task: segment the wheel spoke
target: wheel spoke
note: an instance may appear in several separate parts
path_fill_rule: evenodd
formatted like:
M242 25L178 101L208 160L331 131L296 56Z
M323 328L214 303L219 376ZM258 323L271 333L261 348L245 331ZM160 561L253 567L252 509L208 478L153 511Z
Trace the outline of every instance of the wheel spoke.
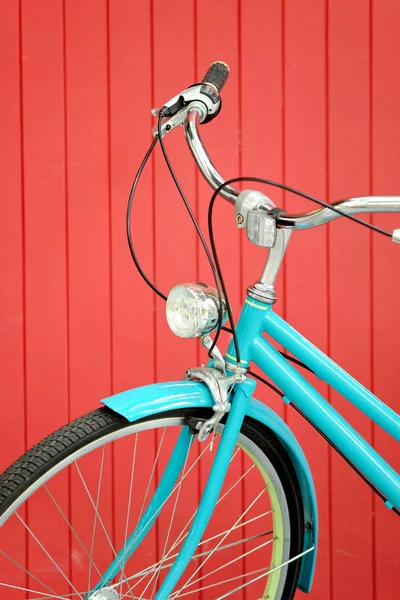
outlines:
M56 592L42 581L23 566L17 561L10 556L2 550L0 548L0 553L23 571L31 578L35 580L41 585L47 589L47 590L53 594L56 594Z
M181 543L187 536L189 532L185 533L197 513L197 509L196 509L181 531L176 540L172 546L169 552L173 551L179 543ZM239 482L243 480L246 475L250 472L254 466L254 462L249 468L217 501L216 506L237 486ZM229 462L229 466L230 465L239 452L241 447L238 447ZM211 446L213 443L213 439L209 445Z
M73 462L77 470L83 485L94 510L97 515L97 519L101 526L112 551L119 565L125 581L126 581L132 597L133 599L132 589L131 591L130 586L124 573L124 569L119 560L113 545L109 535L101 517L97 507L93 500L92 496L89 490L85 480L79 467L76 461Z
M105 448L103 445L101 456L99 478L97 490L96 504L94 517L90 553L90 557L94 557L93 556L95 539L97 520L101 488L102 479L104 463L104 456ZM87 589L90 590L91 588L91 584L92 562L93 564L92 558L90 558L90 562L88 572L88 582Z
M188 533L184 533L194 518L198 510L196 509L181 531L174 543L168 552L165 558L174 558L179 554L177 553L171 557L170 553L187 537ZM216 506L222 501L251 470L256 465L252 464L248 470L231 486L217 502ZM212 439L203 450L188 470L187 474L190 472L206 451L206 450L212 447L213 441ZM146 577L148 573L153 571L159 564L159 562L147 567L141 580L140 580L131 588L133 589ZM230 465L238 453L241 449L238 447L230 460ZM129 579L135 578L142 573L132 575ZM200 545L206 542L201 542Z
M46 549L21 516L16 512L15 515L25 528L40 547L62 576L66 580L68 584L76 593L79 597L83 600L82 596L77 590L72 583L59 566Z
M222 600L226 598L240 590L268 575L277 570L280 569L288 564L297 560L306 554L314 550L314 546L277 566L269 569L269 570L240 586L223 595L218 597L216 600Z
M66 522L68 526L78 542L91 562L91 558L89 553L85 546L78 535L62 509L56 500L54 496L45 483L44 488L62 516ZM99 576L101 577L101 572L93 561L93 566L96 570Z
M245 543L266 535L273 533L273 529L268 531L263 532L219 547L215 552L219 552L240 544ZM135 574L129 577L129 581L139 577L145 578L149 574L154 572L159 566L159 562L158 562ZM232 531L245 526L254 521L272 512L272 510L261 514L238 525L232 529ZM199 546L203 545L225 534L229 530L227 530L200 542ZM195 554L191 557L191 561L204 556L214 551L213 550L209 550L207 551ZM162 567L163 570L172 566L173 562L169 562L168 564L163 564ZM175 553L174 555L167 557L171 560L177 557L179 553ZM137 584L136 584L131 588L134 589Z
M125 523L124 542L124 548L126 548L127 541L128 537L128 532L130 515L131 511L131 505L133 486L134 477L136 461L136 456L138 439L138 435L136 432L132 459L130 479L129 492L127 507L126 519ZM120 581L120 594L122 594L122 587L123 583L122 578L122 574L121 572Z
M180 495L183 479L189 455L192 446L193 440L193 436L190 441L181 474L178 484L176 496L167 534L166 539L164 544L163 553L158 568L144 589L143 594L144 594L151 582L153 577L155 577L152 592L150 598L152 599L159 577L162 565L166 557L166 551L168 544L172 526L174 521L176 510Z
M158 508L152 516L146 523L143 527L145 528L153 522L157 517L167 501L173 494L177 488L177 483L164 501ZM210 441L193 463L188 469L184 476L182 480L184 480L189 474L200 459L201 457L211 445ZM146 575L135 584L132 588L133 589L139 584ZM159 562L158 562L147 568L158 567ZM129 577L127 581L131 579L136 578L137 574ZM119 584L115 584L109 587L117 587ZM132 543L137 539L137 535L133 540Z
M190 587L202 580L229 566L239 560L255 552L260 549L265 547L270 544L274 541L274 539L270 539L256 547L236 557L230 561L211 571L189 583L186 587ZM247 541L258 538L270 532L264 532L266 533L259 534L248 539ZM231 547L241 542L234 542L227 545L224 548ZM212 554L214 551L211 551L206 554ZM217 549L217 551L221 550L223 547Z
M210 553L205 559L198 567L196 570L190 577L181 589L175 594L170 597L173 598L178 597L181 592L187 587L192 579L211 557L213 554L231 532L233 530L234 526L238 524L241 520L258 500L267 489L269 486L265 486L259 493L253 501L239 517L233 525L221 539Z
M48 594L44 592L40 592L40 591L11 584L0 582L0 586L5 587L10 589L14 589L30 593L39 594L36 599L31 600L41 600L45 598L50 598L54 600L64 600L67 598L71 598L71 595L65 596L61 596L52 594ZM77 592L72 596L77 596L82 600L82 595Z
M148 483L146 491L142 504L137 523L136 528L139 523L142 516L145 505L149 491L153 478L156 468L163 443L166 431L166 428L164 427L159 446L156 456L154 460L152 469L150 477Z

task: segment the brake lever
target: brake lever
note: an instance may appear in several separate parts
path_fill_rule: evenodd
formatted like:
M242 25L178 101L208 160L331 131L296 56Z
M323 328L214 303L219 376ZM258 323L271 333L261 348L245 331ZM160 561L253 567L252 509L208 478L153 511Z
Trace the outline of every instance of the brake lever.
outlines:
M201 121L205 119L207 115L207 110L201 101L193 101L182 108L175 114L171 117L164 118L161 127L161 133L163 137L178 126L183 126L188 113L195 110L199 113ZM158 138L158 123L152 129L152 134L154 138ZM155 109L150 112L154 117L158 118L162 109Z
M151 111L153 116L158 117L162 112L166 119L163 123L161 131L163 136L177 126L183 126L186 116L193 110L197 110L200 116L200 124L212 119L217 115L221 107L221 99L217 89L211 85L206 83L202 83L191 86L170 100L160 109L154 109ZM158 126L155 126L152 132L154 137L158 138Z

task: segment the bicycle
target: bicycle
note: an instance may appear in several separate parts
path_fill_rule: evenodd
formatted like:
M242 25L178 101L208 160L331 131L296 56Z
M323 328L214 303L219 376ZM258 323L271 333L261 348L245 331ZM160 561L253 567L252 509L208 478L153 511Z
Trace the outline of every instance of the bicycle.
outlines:
M210 357L208 365L188 369L182 381L159 383L129 390L102 400L102 407L57 430L22 456L0 476L0 565L2 597L98 600L180 598L189 595L204 598L248 597L291 600L298 589L308 593L312 585L318 541L318 514L313 479L303 451L286 423L270 408L253 398L257 378L277 392L285 403L300 412L381 498L389 510L400 516L400 477L392 467L365 441L315 389L296 367L306 368L343 395L395 439L400 442L400 417L274 312L275 281L293 231L312 228L344 215L400 243L400 229L391 233L359 220L354 214L369 212L400 212L400 197L367 197L344 200L331 205L276 182L253 177L224 181L209 159L198 132L199 125L216 117L221 109L220 94L229 74L225 63L213 63L201 83L187 88L154 113L159 122L153 131L154 138L135 179L128 204L127 225L129 247L138 270L153 290L167 300L167 320L173 332L182 337L199 337ZM217 288L201 283L176 285L166 298L142 271L134 250L130 228L132 201L143 168L158 141L208 256ZM235 205L235 221L253 244L270 250L260 280L250 286L237 325L233 318L213 235L212 210L218 195ZM214 192L209 209L210 252L169 161L163 141L165 134L182 125L193 157ZM291 215L276 207L265 194L251 189L240 192L232 184L242 180L266 183L300 194L323 206L307 214ZM230 502L231 491L245 485L254 496L241 507ZM33 532L28 519L35 510L42 514L47 530ZM216 344L223 327L233 335L224 356ZM102 487L106 470L116 477L111 500ZM110 525L109 502L120 509L121 521ZM266 381L249 369L254 362L272 381ZM194 487L202 492L198 507L193 500ZM21 558L27 548L31 558L25 563ZM286 350L280 352L263 333Z

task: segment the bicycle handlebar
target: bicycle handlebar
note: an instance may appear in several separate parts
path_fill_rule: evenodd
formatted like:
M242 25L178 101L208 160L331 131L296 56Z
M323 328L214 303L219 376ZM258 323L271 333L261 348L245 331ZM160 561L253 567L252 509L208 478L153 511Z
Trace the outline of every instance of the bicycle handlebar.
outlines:
M186 139L190 150L201 172L211 187L216 189L224 183L224 179L215 168L210 159L198 132L198 126L200 122L200 114L196 108L186 116L184 127ZM371 196L369 197L351 198L336 202L332 205L348 214L383 212L400 212L400 196ZM298 214L283 213L279 219L279 227L291 229L306 229L327 223L342 216L329 208L323 207L306 213ZM240 192L231 185L226 185L219 194L234 205Z

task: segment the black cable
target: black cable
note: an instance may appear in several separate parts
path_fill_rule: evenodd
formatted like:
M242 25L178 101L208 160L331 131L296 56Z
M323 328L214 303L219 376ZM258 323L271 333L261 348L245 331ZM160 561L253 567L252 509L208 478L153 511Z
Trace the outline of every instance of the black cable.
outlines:
M230 305L227 294L226 286L224 281L216 247L212 221L212 216L214 204L217 197L218 193L214 193L209 205L208 216L208 225L210 241L216 268L218 273L226 302L226 305L230 323L231 325L232 333L235 349L237 365L240 367L241 364L240 359L240 352L236 329ZM211 353L218 341L222 327L222 313L220 310L218 318L218 324L213 343L210 349L210 353Z
M392 233L389 232L354 216L355 215L348 214L332 205L321 200L315 197L300 191L284 184L267 179L255 177L238 177L227 180L216 189L213 195L217 196L225 186L235 182L248 181L262 183L276 187L310 200L343 216L359 224L369 228L388 237L392 238ZM276 222L279 226L279 217ZM283 214L281 218L285 218Z
M176 186L182 198L206 253L214 277L219 299L219 313L218 324L215 337L209 352L210 357L222 330L232 333L235 349L237 363L240 367L240 352L235 325L216 248L212 222L213 207L217 196L224 187L232 183L243 181L249 181L267 184L301 196L314 202L375 231L391 238L392 234L372 224L346 213L332 205L294 188L268 179L253 177L238 177L227 180L215 190L209 204L208 219L208 225L213 256L212 258L206 242L193 212L181 187L170 162L162 138L161 123L164 115L160 112L158 122L158 139L153 140L136 174L129 196L126 217L126 227L129 249L138 272L153 291L162 299L167 300L167 298L146 275L141 267L136 255L133 244L130 225L133 199L140 178L144 168L158 140L160 141L160 145L167 165ZM222 319L223 315L222 292L225 298L231 329L222 326ZM305 364L292 357L281 352L284 357L312 372ZM269 385L266 381L261 379L257 376L260 380ZM276 223L279 225L279 218Z
M167 301L167 296L163 294L147 276L141 267L136 255L133 244L131 232L131 215L133 200L139 180L142 174L144 168L158 140L155 138L152 142L141 163L134 179L130 193L127 207L126 218L126 229L129 248L135 265L139 273L145 281L155 293L163 299Z
M249 375L258 380L264 384L275 392L282 398L286 395L285 394L271 383L262 377L258 375L249 369L247 372Z
M158 119L158 137L163 155L174 182L182 199L193 223L200 239L210 265L214 277L219 299L219 321L222 327L222 322L223 304L221 286L223 291L231 326L233 331L235 330L235 326L232 315L226 288L221 271L218 264L214 262L207 244L199 225L187 199L181 187L168 157L162 137L162 131L161 126L164 115L160 111ZM237 362L240 367L240 358L238 346L237 347ZM215 340L208 353L210 357L215 346ZM235 349L237 343L236 332L234 332L234 341L236 339ZM214 258L215 261L215 253Z
M267 184L290 192L310 200L322 206L330 209L335 212L375 231L391 238L392 234L370 223L368 223L352 215L347 214L334 206L289 186L264 178L241 176L227 180L215 189L209 204L208 219L208 223L211 246L213 251L213 256L217 269L219 275L221 276L221 269L216 250L212 224L212 217L215 201L221 190L229 184L244 181L249 181ZM222 327L222 319L220 313L215 338L211 350L215 347L219 338ZM237 341L236 330L232 326L232 333L234 341L236 356L239 348ZM233 321L230 313L230 318L231 326ZM279 225L279 218L276 223ZM224 285L223 290L225 294Z

